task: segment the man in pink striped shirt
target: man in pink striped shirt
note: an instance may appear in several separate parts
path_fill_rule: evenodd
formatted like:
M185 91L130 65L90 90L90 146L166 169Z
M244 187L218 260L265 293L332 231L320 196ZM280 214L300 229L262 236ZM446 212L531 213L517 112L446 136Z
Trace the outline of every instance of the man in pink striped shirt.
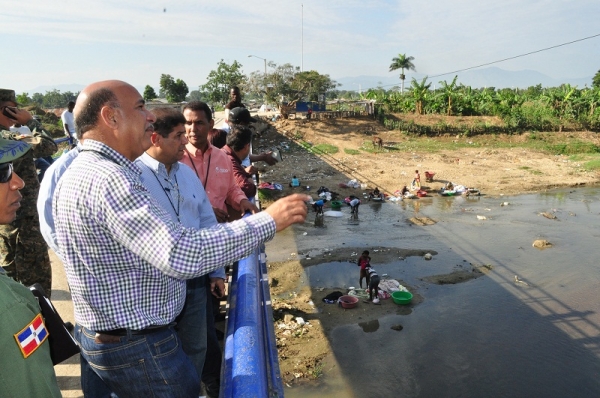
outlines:
M186 146L184 157L181 161L192 168L200 180L213 207L218 222L225 222L229 221L227 209L227 203L241 213L248 211L255 213L259 211L257 207L249 201L244 193L236 183L234 176L232 163L225 153L208 142L208 132L213 128L214 122L209 106L203 102L194 101L187 104L184 108L183 113L186 120L186 132L189 142Z

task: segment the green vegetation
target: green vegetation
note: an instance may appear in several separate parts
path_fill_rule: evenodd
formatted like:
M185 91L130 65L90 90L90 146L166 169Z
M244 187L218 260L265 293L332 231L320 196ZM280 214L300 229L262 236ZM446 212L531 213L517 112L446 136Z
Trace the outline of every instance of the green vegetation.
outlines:
M410 70L416 71L414 64L411 62L415 59L412 56L406 57L406 54L398 54L398 56L392 59L392 63L389 68L389 72L400 69L401 71L400 77L401 81L401 93L405 92L404 91L404 84L405 76L404 71L405 69Z
M570 130L585 130L600 131L600 87L586 88L580 89L567 84L552 88L543 88L539 85L530 87L526 90L512 89L502 89L498 90L494 88L476 89L458 83L455 76L451 82L441 81L439 88L431 91L431 83L425 77L420 83L413 78L409 89L405 95L396 91L374 90L367 92L366 97L377 100L376 115L379 121L390 129L399 129L413 134L426 135L456 134L469 136L478 134L501 133L511 133L527 131L539 131L544 132ZM461 116L491 116L500 118L504 124L500 126L494 126L483 123L467 126L421 125L412 121L406 121L391 115L403 113L431 114Z
M155 91L153 87L149 85L146 85L143 93L143 97L145 101L150 101L156 99L158 96Z
M600 169L600 157L595 159L586 162L586 163L582 164L584 169L589 171L598 170Z
M216 70L212 70L207 77L207 82L199 88L203 97L216 104L225 104L229 102L229 95L231 87L235 86L239 86L246 81L246 77L242 71L242 64L237 61L233 61L233 63L227 64L222 58L218 64Z
M327 144L318 144L312 147L312 152L320 154L334 154L338 152L339 148L333 145Z
M167 74L162 74L160 78L160 97L165 98L170 102L174 102L176 103L185 101L186 97L189 92L188 86L185 82L180 79L175 80L173 77Z
M540 175L543 173L540 171L531 169L530 167L526 166L522 166L517 169L519 169L529 171L531 173L535 175Z
M317 379L321 377L324 373L323 368L324 366L322 362L318 362L310 372L311 376L315 379Z
M352 155L356 155L360 154L360 151L355 149L344 148L344 152L347 154Z

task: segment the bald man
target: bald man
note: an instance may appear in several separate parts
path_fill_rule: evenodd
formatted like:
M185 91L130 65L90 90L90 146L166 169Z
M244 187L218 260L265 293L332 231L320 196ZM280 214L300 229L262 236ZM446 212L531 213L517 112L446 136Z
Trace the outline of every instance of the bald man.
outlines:
M204 229L187 228L173 221L140 182L140 169L132 162L150 148L155 116L145 108L144 101L137 90L125 82L113 80L95 83L85 88L78 97L74 111L77 137L84 140L80 153L58 183L53 200L53 211L57 242L70 284L77 324L75 336L82 348L82 358L120 398L146 396L197 396L200 389L198 377L192 363L182 351L181 343L173 328L175 318L182 310L185 298L185 280L206 274L249 254L278 231L305 220L307 195L291 195L276 202L265 211L230 224L220 224Z

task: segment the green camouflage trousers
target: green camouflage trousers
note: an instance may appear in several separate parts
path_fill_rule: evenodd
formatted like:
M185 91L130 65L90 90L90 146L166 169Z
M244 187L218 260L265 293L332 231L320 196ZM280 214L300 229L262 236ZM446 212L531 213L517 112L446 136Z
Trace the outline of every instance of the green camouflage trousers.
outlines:
M39 222L37 217L24 217L10 224L0 226L0 263L10 277L26 286L29 286L35 283L40 283L49 297L51 294L52 273L47 246L39 230Z

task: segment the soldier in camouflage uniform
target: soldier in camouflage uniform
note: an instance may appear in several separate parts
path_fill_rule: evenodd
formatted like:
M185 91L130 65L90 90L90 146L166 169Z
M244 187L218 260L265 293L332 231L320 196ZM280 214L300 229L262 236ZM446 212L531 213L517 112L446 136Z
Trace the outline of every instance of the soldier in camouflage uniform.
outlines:
M13 163L15 172L25 181L25 187L21 191L23 198L15 221L10 224L0 226L0 264L9 276L27 286L37 283L41 284L49 297L51 293L51 283L52 275L47 246L40 232L36 203L40 185L34 163L34 158L50 156L57 151L57 146L49 135L42 128L41 123L34 119L28 111L18 109L14 90L0 89L0 133L3 138L12 139L22 139L31 145L32 149ZM28 126L33 133L33 137L22 137L15 136L9 131L9 127L16 122Z

